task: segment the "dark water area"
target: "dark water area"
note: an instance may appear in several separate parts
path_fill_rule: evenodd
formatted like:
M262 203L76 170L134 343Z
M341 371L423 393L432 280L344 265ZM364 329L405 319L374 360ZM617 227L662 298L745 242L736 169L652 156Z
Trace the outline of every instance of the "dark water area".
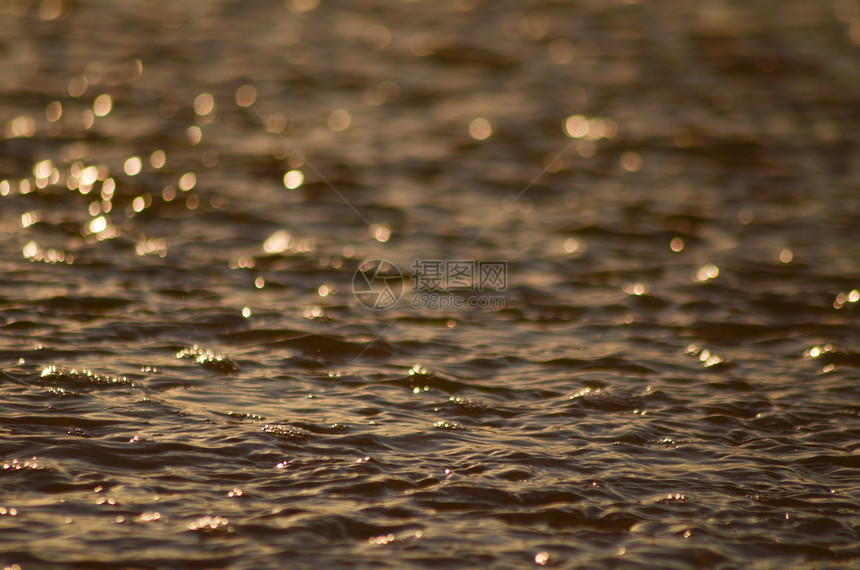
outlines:
M0 564L17 568L699 568L852 568L860 564L860 7L856 0L608 0L136 1L1 0L0 22ZM505 262L504 281L486 287L418 289L432 261Z

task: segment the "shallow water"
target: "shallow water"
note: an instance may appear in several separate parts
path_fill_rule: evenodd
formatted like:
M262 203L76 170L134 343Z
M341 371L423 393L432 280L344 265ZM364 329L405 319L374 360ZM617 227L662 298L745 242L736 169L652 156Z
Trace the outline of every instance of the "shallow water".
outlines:
M860 331L860 9L856 1L452 1L124 2L11 1L0 3L0 307L0 563L25 567L452 567L853 567L860 561ZM443 299L496 300L491 308L413 307L431 292L414 290L415 260L507 261L505 287L437 292ZM353 291L363 259L389 259L386 283L403 297L384 312Z

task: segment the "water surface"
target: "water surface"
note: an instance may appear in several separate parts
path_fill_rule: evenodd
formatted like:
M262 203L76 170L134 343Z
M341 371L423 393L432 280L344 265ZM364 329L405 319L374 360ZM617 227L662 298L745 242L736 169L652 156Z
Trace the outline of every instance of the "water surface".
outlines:
M14 0L0 4L0 502L0 562L25 568L530 567L854 567L860 558L860 421L860 19L857 1L456 1L82 2ZM504 305L486 309L413 307L414 260L506 260ZM404 273L402 299L386 311L368 310L353 294L353 276L363 259L387 259Z

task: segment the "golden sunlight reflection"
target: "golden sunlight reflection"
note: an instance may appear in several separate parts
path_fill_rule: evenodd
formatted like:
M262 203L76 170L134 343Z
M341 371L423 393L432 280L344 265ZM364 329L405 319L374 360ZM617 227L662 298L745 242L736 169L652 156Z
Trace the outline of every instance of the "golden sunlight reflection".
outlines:
M7 138L16 138L14 137L28 138L34 136L36 132L36 122L30 115L21 115L12 120L9 124L6 130L6 134Z
M252 84L245 84L238 88L235 94L235 101L238 106L247 108L253 105L257 98L257 90Z
M104 216L100 216L90 221L87 228L88 233L98 233L104 231L107 227L108 223L106 218Z
M39 246L35 241L31 240L23 247L22 254L25 258L30 259L34 258L40 250Z
M611 138L609 134L609 127L606 120L600 118L596 118L588 121L586 135L589 139L596 140L606 137Z
M700 282L704 282L709 280L714 279L719 276L719 269L715 264L708 263L697 270L694 276L694 280Z
M838 293L833 303L833 307L837 309L841 309L848 303L852 303L857 302L860 298L860 290L855 289L846 294L847 293L842 292Z
M471 121L468 128L471 137L477 140L485 140L491 136L493 131L492 126L488 120L482 117L478 117Z
M58 101L53 101L47 105L45 113L47 120L51 122L55 122L59 120L62 116L63 111L62 104Z
M124 164L123 169L126 175L130 176L134 176L140 173L142 166L142 162L140 158L136 156L134 156L127 159Z
M580 253L585 250L585 245L583 241L576 237L568 237L563 243L563 247L565 251L570 254Z
M95 119L95 115L91 109L86 109L82 114L83 119L82 123L85 130L91 129L94 124Z
M390 239L391 235L391 228L387 224L381 223L375 223L370 226L369 230L373 238L382 243L386 242Z
M81 185L91 186L98 180L100 176L99 171L99 166L91 165L86 167L80 172L79 179Z
M150 156L150 162L151 166L155 169L160 169L165 165L166 161L166 153L162 150L157 150L152 152Z
M519 24L520 32L523 38L532 41L539 41L544 39L549 34L551 27L551 22L549 17L545 14L541 12L533 12L520 19Z
M142 204L141 211L146 208L150 207L152 204L152 199L151 195L147 192L138 197L142 202ZM134 210L137 211L139 210Z
M616 136L618 131L618 126L616 121L610 118L597 117L589 118L583 115L578 114L569 116L563 124L563 130L566 136L577 139L586 138L593 141L599 140L604 138L610 139Z
M706 348L694 344L690 344L685 349L685 353L696 358L707 368L723 363L724 363L724 359Z
M209 93L201 93L195 99L193 105L194 110L196 114L202 116L209 115L214 110L215 104L214 97Z
M650 292L650 288L647 284L641 283L626 283L622 288L624 292L630 295L639 296L644 295Z
M303 311L303 317L309 320L320 319L325 316L324 310L319 306L313 306Z
M36 242L31 240L24 247L22 251L24 258L30 261L35 261L52 265L56 263L72 263L75 257L71 254L54 248L42 249Z
M373 50L381 50L388 46L392 38L392 33L386 26L377 23L370 26L365 30L364 35L365 40Z
M548 52L551 59L554 63L562 65L570 63L574 60L576 52L574 45L569 40L563 39L555 39L548 44Z
M198 126L190 126L186 131L186 135L189 141L192 145L196 145L200 143L202 139L202 129Z
M287 125L288 121L286 117L281 113L275 112L266 116L265 121L265 127L268 132L275 134L283 132Z
M135 244L135 251L138 256L154 255L162 258L166 257L167 251L167 243L165 238L146 238L145 236Z
M286 188L291 190L299 188L304 182L304 177L303 173L299 170L291 170L286 172L283 178L283 183Z
M112 97L108 94L102 94L95 98L93 105L93 112L96 117L103 117L109 114L112 108Z
M579 398L591 393L592 391L599 392L599 389L594 389L594 390L590 387L586 387L569 396L569 399L574 399Z
M115 188L115 181L111 178L107 178L102 182L101 196L103 200L109 200L112 198Z
M187 172L180 177L178 184L179 189L184 192L188 191L194 188L197 182L197 178L195 172Z
M46 159L36 163L32 169L33 174L35 178L48 178L51 174L54 169L53 164L50 159Z
M573 138L581 138L586 135L588 126L588 120L582 115L574 115L567 118L564 124L564 131L567 136Z
M272 254L281 253L289 249L293 245L293 240L290 234L284 230L278 230L263 242L263 250L267 253Z
M71 97L76 98L82 96L86 92L88 85L87 78L83 75L79 75L71 78L68 84L68 93Z
M637 172L642 169L643 161L641 156L639 153L632 151L626 151L621 155L620 162L622 168L626 171L632 173Z
M71 446L43 457L43 474L5 472L9 501L0 500L0 521L19 542L22 567L48 536L48 559L65 546L90 563L171 557L177 566L213 567L232 559L256 567L295 551L318 567L476 558L485 566L568 566L724 560L732 567L848 553L855 547L847 484L814 474L844 466L854 408L850 399L860 359L855 327L860 310L859 246L853 238L860 157L853 100L860 88L860 0L826 0L806 15L797 2L775 13L741 0L383 0L367 3L311 0L167 2L163 1L0 0L0 230L5 241L7 378L0 433L10 449ZM709 507L727 525L746 530L751 508L763 516L743 540L709 531ZM715 490L727 441L757 443L732 456L731 473ZM793 464L775 501L768 468ZM55 367L98 366L104 375L128 373L135 382ZM802 432L787 445L769 445L797 428ZM26 467L11 456L0 460L12 472ZM111 551L134 540L137 550Z
M368 539L369 544L384 545L388 544L395 541L395 535L391 533L374 537Z
M576 152L581 156L585 158L593 157L596 153L596 145L594 141L587 139L581 139L576 142Z
M229 521L227 518L219 516L211 517L213 516L204 516L188 523L187 527L192 531L205 530L215 530L228 525Z
M804 351L803 357L809 359L813 359L818 358L825 354L832 353L836 352L836 347L829 343L822 345L816 345L809 348Z
M429 373L428 369L427 369L420 364L416 363L409 369L408 373L410 376L415 375L425 375Z
M102 241L112 239L118 237L120 234L119 228L111 223L107 217L103 216L98 216L86 224L83 229L83 234L88 236L91 235L95 237L98 241Z
M329 114L327 121L327 125L332 131L339 132L346 130L351 125L352 118L349 112L344 109L336 109Z
M39 6L38 14L40 19L47 21L64 19L67 13L64 0L42 0Z

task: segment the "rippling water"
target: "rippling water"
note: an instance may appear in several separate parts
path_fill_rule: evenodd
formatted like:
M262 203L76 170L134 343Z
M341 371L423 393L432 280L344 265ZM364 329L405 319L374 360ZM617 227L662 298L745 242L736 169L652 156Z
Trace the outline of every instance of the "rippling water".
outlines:
M6 0L0 4L0 300L0 563L23 567L429 567L852 567L860 562L860 105L860 6L855 0L493 1L127 1ZM491 308L420 308L416 260L506 260L508 281ZM353 292L357 267L366 259L386 259L385 282L404 296L389 310L369 310ZM448 299L489 299L488 291L447 291Z

